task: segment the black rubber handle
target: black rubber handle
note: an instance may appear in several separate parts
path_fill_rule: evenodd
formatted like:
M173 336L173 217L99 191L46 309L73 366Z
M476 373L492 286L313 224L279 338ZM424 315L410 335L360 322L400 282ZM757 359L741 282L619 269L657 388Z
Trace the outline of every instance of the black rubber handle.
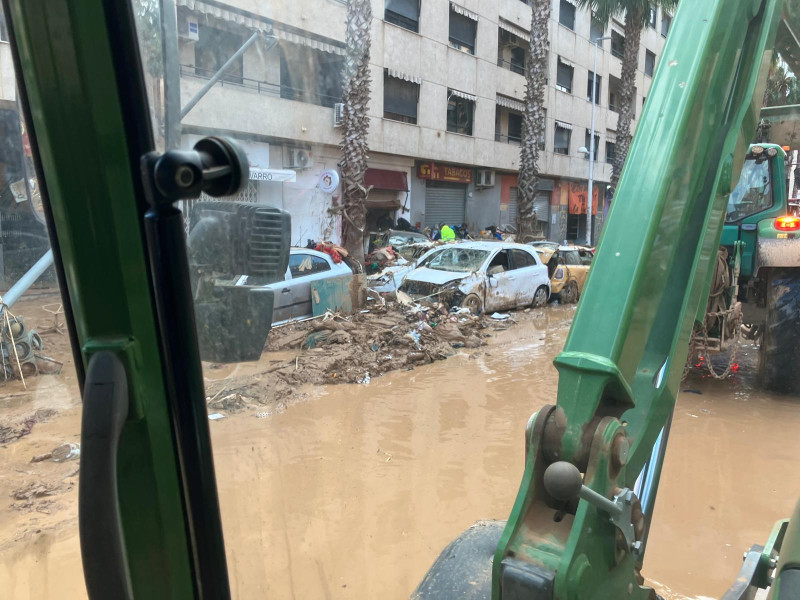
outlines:
M128 411L128 391L125 369L119 358L111 352L101 351L91 357L84 385L81 439L81 458L79 484L79 532L85 582L89 598L129 600L133 598L123 538L118 501L116 464L119 439Z

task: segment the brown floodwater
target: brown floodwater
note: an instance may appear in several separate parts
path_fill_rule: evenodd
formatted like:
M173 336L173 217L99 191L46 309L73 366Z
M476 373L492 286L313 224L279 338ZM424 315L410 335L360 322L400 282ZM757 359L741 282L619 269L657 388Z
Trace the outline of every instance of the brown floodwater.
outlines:
M407 598L444 546L476 520L507 517L522 475L525 423L532 412L556 399L557 375L551 361L563 346L574 308L553 306L536 318L496 334L490 345L471 355L465 353L415 370L389 373L364 385L321 386L283 412L262 419L242 414L211 423L233 595L237 598ZM718 382L692 376L683 386L672 429L643 573L668 599L719 597L734 580L745 548L765 540L774 521L788 515L800 493L796 464L799 448L800 402L758 393L752 377L754 348L740 352L742 368L733 380ZM65 495L59 514L43 515L39 534L28 522L24 536L5 510L0 517L0 587L18 599L83 598L73 492ZM79 416L76 408L38 430L54 439L78 426ZM34 434L14 444L23 455L35 449Z

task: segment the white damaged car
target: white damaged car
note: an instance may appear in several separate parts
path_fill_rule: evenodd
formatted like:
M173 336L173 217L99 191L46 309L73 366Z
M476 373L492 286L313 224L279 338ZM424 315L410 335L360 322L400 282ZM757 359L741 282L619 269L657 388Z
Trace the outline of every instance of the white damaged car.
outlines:
M483 242L465 242L442 248L437 252L422 257L413 271L406 275L400 290L415 300L438 297L449 298L452 306L468 307L474 315L486 311L497 311L529 306L540 307L546 304L550 294L550 283L546 266L542 264L533 247L520 244L487 241Z

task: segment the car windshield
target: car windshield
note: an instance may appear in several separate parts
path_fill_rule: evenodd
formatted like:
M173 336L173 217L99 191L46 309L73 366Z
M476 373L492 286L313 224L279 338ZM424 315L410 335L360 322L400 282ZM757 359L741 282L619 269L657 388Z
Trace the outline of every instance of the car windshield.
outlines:
M424 235L418 234L408 233L406 234L392 234L388 239L388 244L394 246L398 246L428 241Z
M726 222L731 223L770 208L773 203L771 189L770 161L765 161L758 163L754 159L750 159L745 162L737 185L729 198L726 217Z
M444 271L461 272L470 272L478 270L489 255L489 251L474 249L453 247L444 250L440 252L428 262L425 266L432 269Z

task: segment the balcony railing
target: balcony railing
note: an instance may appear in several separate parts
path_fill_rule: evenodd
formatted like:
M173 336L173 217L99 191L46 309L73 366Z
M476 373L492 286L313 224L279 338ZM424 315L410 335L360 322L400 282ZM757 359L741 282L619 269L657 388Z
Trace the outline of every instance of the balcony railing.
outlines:
M306 90L270 82L253 79L235 75L225 75L215 84L223 87L227 86L236 88L253 90L260 94L280 98L294 100L311 104L332 108L335 103L341 102L341 97ZM216 70L203 69L189 65L180 65L180 77L204 79L209 79L215 74Z
M521 136L517 135L508 135L497 133L495 135L495 141L498 142L506 143L514 145L519 145L521 142Z
M518 74L523 75L525 74L525 66L518 63L513 63L502 58L498 56L497 63L498 66L506 69Z

